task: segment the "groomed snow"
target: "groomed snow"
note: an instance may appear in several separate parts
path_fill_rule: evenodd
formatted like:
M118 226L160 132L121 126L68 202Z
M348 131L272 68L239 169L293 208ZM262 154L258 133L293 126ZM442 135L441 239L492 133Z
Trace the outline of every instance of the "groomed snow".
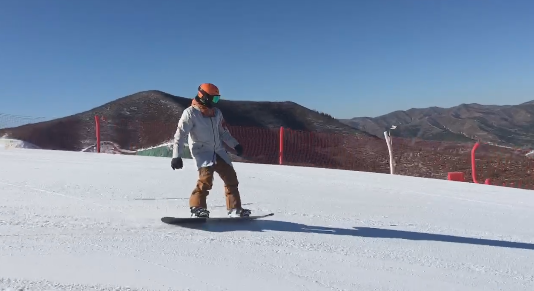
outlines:
M268 165L236 164L244 203L256 213L275 212L274 217L242 224L210 225L203 229L190 229L162 224L159 219L165 215L188 216L188 195L198 178L192 160L184 160L185 169L173 171L167 158L37 150L0 150L0 290L97 290L266 290L408 290L412 291L469 290L534 290L534 192L527 190L380 174ZM212 215L223 215L225 210L221 180L217 177L209 199Z

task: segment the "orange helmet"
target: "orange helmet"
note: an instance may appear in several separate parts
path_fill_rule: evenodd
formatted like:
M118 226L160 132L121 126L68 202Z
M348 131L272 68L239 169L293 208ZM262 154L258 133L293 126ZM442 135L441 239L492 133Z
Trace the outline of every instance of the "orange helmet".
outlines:
M220 95L218 87L213 84L209 83L202 83L198 88L198 93L197 95L201 102L205 104L206 105L211 106L212 103L217 103L220 99Z

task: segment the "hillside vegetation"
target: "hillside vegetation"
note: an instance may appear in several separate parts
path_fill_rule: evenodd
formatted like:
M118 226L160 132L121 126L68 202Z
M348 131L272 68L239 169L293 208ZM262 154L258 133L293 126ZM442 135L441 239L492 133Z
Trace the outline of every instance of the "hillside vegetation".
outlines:
M179 97L161 91L152 90L137 93L121 98L84 112L69 116L44 122L29 124L12 128L0 129L0 136L7 134L11 138L23 140L34 144L44 149L78 151L95 144L95 115L103 117L101 136L103 140L109 139L125 149L135 149L153 146L168 140L173 136L178 121L184 109L190 106L192 98ZM370 135L340 122L332 117L304 107L292 102L261 102L223 100L217 105L223 112L227 125L266 128L278 128L282 126L296 130L336 133L361 134L366 136Z

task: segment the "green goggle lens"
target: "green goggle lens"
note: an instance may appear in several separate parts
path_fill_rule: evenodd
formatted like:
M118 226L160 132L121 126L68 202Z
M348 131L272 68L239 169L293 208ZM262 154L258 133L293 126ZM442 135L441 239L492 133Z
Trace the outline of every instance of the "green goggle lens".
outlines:
M213 96L212 97L212 102L214 103L218 103L220 99L220 95L215 95Z

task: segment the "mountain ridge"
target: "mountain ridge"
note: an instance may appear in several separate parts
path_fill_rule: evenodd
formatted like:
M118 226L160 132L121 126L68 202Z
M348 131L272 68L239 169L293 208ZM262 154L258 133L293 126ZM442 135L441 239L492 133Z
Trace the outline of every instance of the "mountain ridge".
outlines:
M355 128L369 133L381 138L385 127L395 125L396 129L391 132L393 136L409 138L417 138L425 140L446 141L458 141L462 142L477 141L487 142L509 146L530 147L534 146L534 100L515 105L484 105L477 103L465 103L447 108L434 106L425 108L413 108L406 110L398 110L376 117L356 117L349 119L338 119L342 122Z
M470 153L475 139L481 139L485 133L490 137L490 133L476 131L506 119L512 124L520 124L525 132L534 131L531 119L534 114L534 102L528 102L517 106L500 106L473 104L463 104L451 109L435 107L394 111L379 118L354 118L355 122L361 122L363 126L358 129L328 115L290 101L280 102L260 101L237 101L223 100L218 104L231 131L244 145L246 157L233 157L236 161L277 164L279 160L278 129L282 126L288 129L284 143L284 165L320 167L383 173L389 173L388 148L383 139L384 128L398 125L392 132L393 136L404 136L408 139L393 138L395 173L401 175L445 179L449 171L460 171L465 173L467 182L471 177ZM157 90L148 90L125 96L79 113L55 119L9 128L0 129L0 136L29 142L42 149L55 150L78 151L93 147L96 143L95 116L99 116L101 141L112 145L124 152L161 145L172 139L179 119L184 109L191 105L192 98L176 96ZM530 173L523 169L530 167L531 161L521 152L512 149L485 145L478 150L478 176L508 182L531 181ZM428 142L424 139L443 140L439 142ZM518 137L527 140L527 134ZM506 159L505 165L499 162Z
M158 90L146 90L122 97L85 111L55 119L8 128L0 129L0 136L6 135L12 138L26 141L35 144L43 149L66 150L78 151L95 143L95 115L102 117L101 128L101 134L103 141L107 138L115 142L124 149L145 147L157 145L172 138L182 111L191 105L192 98L177 96ZM278 128L282 126L297 130L334 133L357 134L372 137L372 135L354 128L341 122L327 114L303 106L291 101L280 102L262 101L244 101L222 100L216 106L222 110L226 123L232 126L267 128Z

